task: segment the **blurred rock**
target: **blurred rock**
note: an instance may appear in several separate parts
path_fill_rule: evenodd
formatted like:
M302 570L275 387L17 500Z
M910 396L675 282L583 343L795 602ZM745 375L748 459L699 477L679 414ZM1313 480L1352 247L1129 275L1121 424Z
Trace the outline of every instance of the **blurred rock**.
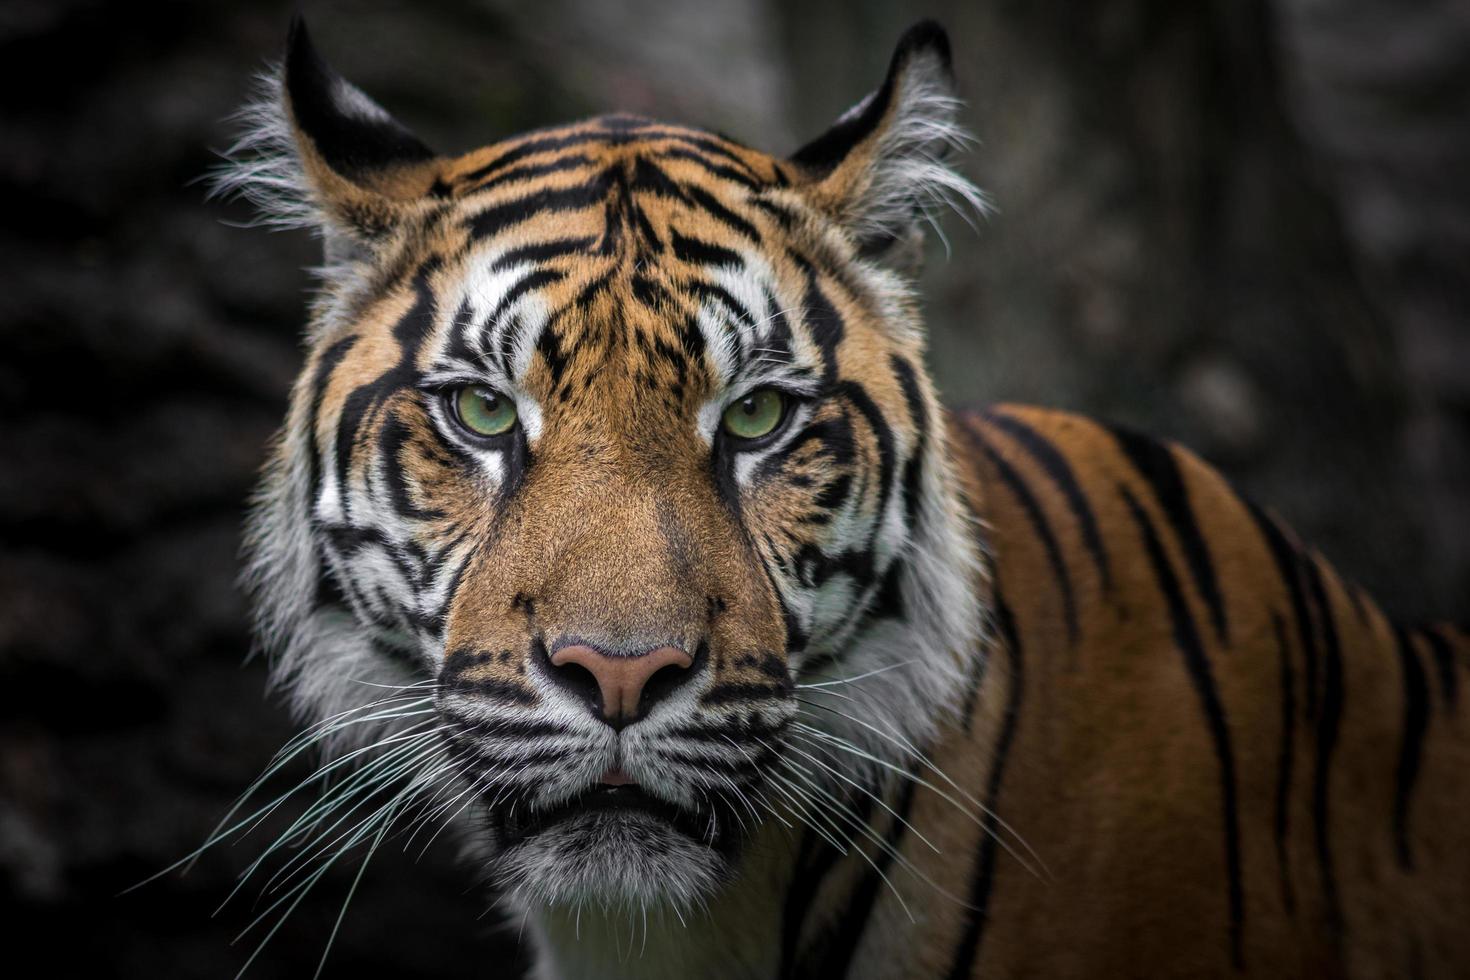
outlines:
M1223 358L1198 358L1180 370L1177 398L1193 415L1196 425L1209 431L1211 441L1233 460L1248 458L1264 448L1267 432L1260 406L1261 399L1247 373L1237 364Z

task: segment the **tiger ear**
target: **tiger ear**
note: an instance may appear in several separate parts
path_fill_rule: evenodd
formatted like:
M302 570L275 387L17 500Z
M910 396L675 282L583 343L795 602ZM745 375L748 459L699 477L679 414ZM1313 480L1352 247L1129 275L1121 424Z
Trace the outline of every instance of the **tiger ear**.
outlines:
M354 256L382 241L432 190L441 171L440 158L366 94L336 73L319 55L300 15L291 24L285 58L279 68L263 77L261 96L240 113L246 133L226 154L229 164L222 168L215 185L216 192L243 196L259 207L263 223L278 227L311 227L325 238L328 263Z
M988 205L981 191L945 163L946 154L971 142L971 138L955 119L961 103L955 93L948 37L942 26L927 20L912 26L900 39L881 87L850 108L825 132L790 157L806 179L807 196L854 236L863 254L886 254L901 245L918 245L922 238L920 222L933 219L934 210L948 205L966 215L987 212Z

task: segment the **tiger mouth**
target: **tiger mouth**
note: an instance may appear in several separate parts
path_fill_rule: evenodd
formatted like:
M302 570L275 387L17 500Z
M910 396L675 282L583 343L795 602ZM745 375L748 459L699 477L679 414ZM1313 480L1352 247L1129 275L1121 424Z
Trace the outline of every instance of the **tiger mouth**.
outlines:
M653 796L633 782L620 785L598 784L569 799L549 808L534 810L524 807L509 807L499 815L503 842L508 848L551 830L588 831L616 824L647 829L650 825L676 831L706 846L716 846L720 835L713 813L696 811Z

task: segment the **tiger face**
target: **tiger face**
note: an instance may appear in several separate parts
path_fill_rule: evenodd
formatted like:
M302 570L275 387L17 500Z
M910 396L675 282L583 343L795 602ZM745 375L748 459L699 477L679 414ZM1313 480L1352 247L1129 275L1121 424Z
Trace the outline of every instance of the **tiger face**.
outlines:
M326 239L325 291L315 311L308 356L251 528L252 578L263 636L299 712L314 722L360 712L390 685L414 712L390 710L336 736L340 748L401 754L392 763L425 799L446 807L499 881L528 902L696 902L736 874L748 839L834 781L800 745L829 737L868 754L849 771L886 765L898 742L925 737L960 687L959 665L977 636L969 529L957 508L913 303L894 263L934 195L979 199L937 156L954 135L943 35L917 30L901 44L884 85L792 158L777 158L703 131L616 115L509 139L457 157L437 156L321 61L298 23L284 67L226 184L256 198L278 223L311 223ZM802 692L892 669L844 706Z

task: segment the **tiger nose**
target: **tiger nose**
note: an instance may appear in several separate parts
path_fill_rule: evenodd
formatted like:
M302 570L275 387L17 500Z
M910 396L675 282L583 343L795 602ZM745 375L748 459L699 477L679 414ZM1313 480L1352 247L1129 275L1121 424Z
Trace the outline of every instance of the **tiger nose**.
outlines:
M596 696L601 716L615 729L619 730L639 717L640 706L647 700L648 706L671 693L685 679L694 659L683 650L666 645L633 655L608 654L583 643L558 649L550 658L557 680L577 692ZM660 681L651 684L657 674Z

